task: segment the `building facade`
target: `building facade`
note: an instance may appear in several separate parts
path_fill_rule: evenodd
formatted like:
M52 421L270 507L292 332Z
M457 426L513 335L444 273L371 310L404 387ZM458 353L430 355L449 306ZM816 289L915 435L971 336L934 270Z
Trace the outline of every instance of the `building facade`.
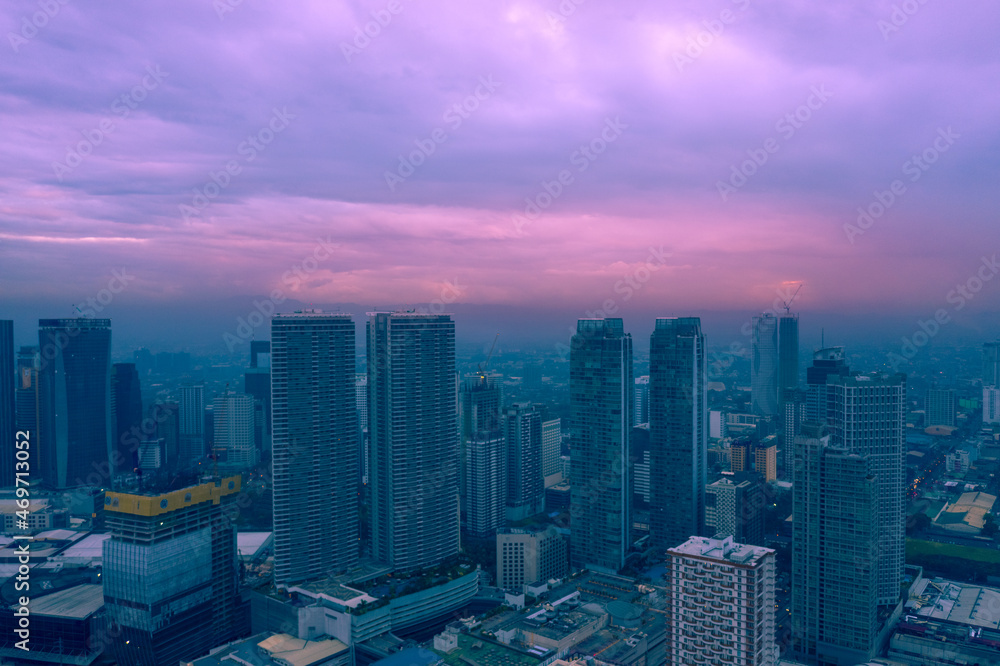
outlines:
M925 425L929 427L938 426L954 427L956 416L956 391L952 389L940 389L932 388L927 390L925 401L925 412L926 420Z
M505 523L506 517L507 477L507 454L504 437L500 431L481 432L468 439L465 444L466 480L467 486L465 532L472 538L492 538Z
M355 325L350 315L304 312L273 316L271 326L273 438L272 447L275 582L286 585L349 569L359 561L358 478L359 459L356 434L355 365Z
M214 423L214 453L223 455L226 467L245 469L255 466L259 460L259 451L257 447L257 429L255 403L253 396L228 391L215 399L213 403Z
M538 582L546 582L552 579L559 579L566 575L568 565L566 540L553 528L541 531L509 529L497 534L497 587L511 591L523 591L524 586Z
M207 454L205 424L205 411L206 407L205 388L203 384L185 384L180 387L179 392L178 432L179 444L178 462L182 466L191 466Z
M508 521L519 521L544 511L544 478L542 472L542 415L531 403L517 403L505 409L503 422L505 443L507 454L506 476L507 480L506 507L506 516Z
M115 424L112 436L112 456L111 460L115 474L129 473L138 466L138 452L132 444L130 436L133 432L133 428L140 427L143 419L143 412L139 376L134 363L117 363L112 366L111 388L112 410Z
M763 476L754 472L737 472L735 473L723 473L723 478L706 486L706 533L716 538L732 537L738 543L765 546L765 529L764 525L766 500Z
M751 401L753 413L763 416L776 416L778 412L779 351L778 318L766 313L752 318L751 361Z

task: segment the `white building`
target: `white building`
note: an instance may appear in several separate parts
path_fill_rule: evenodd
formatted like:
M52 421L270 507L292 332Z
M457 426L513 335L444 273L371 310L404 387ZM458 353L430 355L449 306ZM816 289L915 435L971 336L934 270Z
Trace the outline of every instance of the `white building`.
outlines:
M983 388L983 423L1000 424L1000 388L993 386L988 386Z
M553 419L542 423L542 473L545 480L545 488L563 480L561 472L561 465L560 461L562 432L561 427L561 419Z
M778 662L778 649L774 642L775 550L738 544L730 536L722 540L693 536L685 543L668 551L671 560L672 624L669 635L672 664L737 664L751 666L775 666Z
M225 451L227 466L238 468L251 468L258 462L258 452L256 448L254 402L253 397L245 394L226 392L215 399L213 404L214 422L214 444L216 451Z

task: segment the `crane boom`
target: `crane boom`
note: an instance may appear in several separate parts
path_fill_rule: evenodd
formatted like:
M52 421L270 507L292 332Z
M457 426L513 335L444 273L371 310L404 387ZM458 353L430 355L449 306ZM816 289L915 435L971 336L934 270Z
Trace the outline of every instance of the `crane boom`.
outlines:
M798 287L789 300L783 303L786 314L788 314L792 303L801 289L804 283L800 283Z
M484 373L484 369L488 364L492 356L499 334L497 333L493 341L490 349L487 356L486 360L482 363L478 364L478 373L481 377Z

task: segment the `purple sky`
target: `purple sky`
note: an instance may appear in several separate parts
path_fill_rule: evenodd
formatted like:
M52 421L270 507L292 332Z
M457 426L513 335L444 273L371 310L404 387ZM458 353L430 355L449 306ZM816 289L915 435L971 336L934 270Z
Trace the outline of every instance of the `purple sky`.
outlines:
M782 285L806 282L799 303L802 309L934 312L1000 248L1000 49L1000 5L988 0L896 2L916 13L907 15L887 1L820 3L810 0L670 1L539 0L462 3L419 0L278 3L259 0L182 0L134 5L61 0L43 2L0 0L0 300L64 304L92 298L123 266L131 276L121 301L176 302L281 291L305 302L405 303L444 298L448 282L461 285L455 301L596 309L609 296L624 304L623 279L639 280L633 301L655 310L767 308ZM897 179L901 188L886 213L859 234L844 230ZM741 186L720 195L720 184L751 155L768 157ZM982 311L1000 311L1000 280L986 284L971 305ZM538 218L525 222L526 197L547 202L543 181L562 191ZM417 149L417 142L435 148L411 174L398 163ZM355 37L375 13L385 23L368 42ZM210 174L223 172L232 170L207 207L194 192L216 193ZM643 282L651 247L671 255ZM938 159L924 171L907 160L925 152ZM321 237L335 248L310 265Z

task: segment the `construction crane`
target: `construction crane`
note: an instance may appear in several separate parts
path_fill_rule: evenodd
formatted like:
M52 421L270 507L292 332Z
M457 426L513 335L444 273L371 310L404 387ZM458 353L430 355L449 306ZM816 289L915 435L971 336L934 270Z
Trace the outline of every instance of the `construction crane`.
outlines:
M478 370L478 374L481 378L485 377L484 372L485 367L487 367L490 360L492 356L497 341L499 337L499 333L497 333L494 339L490 349L486 358L484 362L478 364L477 368Z
M803 285L801 282L798 287L792 296L788 301L783 302L783 306L785 310L786 314L789 314L790 308L791 305L798 293L801 289Z

